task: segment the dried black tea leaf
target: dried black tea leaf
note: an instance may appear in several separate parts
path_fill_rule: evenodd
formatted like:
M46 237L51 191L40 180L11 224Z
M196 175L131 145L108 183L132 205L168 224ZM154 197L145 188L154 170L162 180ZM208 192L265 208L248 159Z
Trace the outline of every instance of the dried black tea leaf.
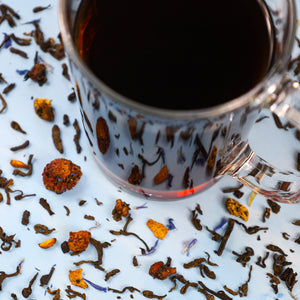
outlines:
M48 212L50 216L54 214L55 214L51 209L49 204L46 199L42 198L41 197L39 202L44 209L48 211L46 212Z
M37 272L31 280L30 279L29 286L25 288L22 290L22 294L24 298L28 298L32 293L32 286L36 279L39 273Z
M235 221L234 220L230 218L228 222L228 224L225 233L222 238L221 241L219 248L215 253L219 256L221 256L224 250L228 240L230 236L234 226Z
M12 147L9 149L12 151L18 151L24 149L28 147L30 143L29 140L26 140L24 143L18 146Z
M18 55L24 58L28 59L28 57L27 53L23 51L13 47L10 47L10 52Z
M103 117L99 117L96 124L96 133L97 137L98 147L101 153L104 154L108 151L110 145L110 141L109 128L106 121Z
M40 233L44 235L47 235L53 232L54 230L55 232L55 228L51 229L50 229L45 225L40 224L36 224L35 226L34 224L34 228L36 233Z
M26 226L27 225L29 224L30 211L26 210L23 212L22 219L21 223Z
M76 146L77 153L80 153L82 149L79 143L79 138L80 140L81 131L77 120L76 118L73 124L73 126L76 132L76 134L75 134L73 139Z
M3 91L2 90L3 94L7 94L15 88L16 84L14 83L9 84Z
M62 155L63 153L64 152L61 138L60 129L58 125L54 125L52 128L52 136L53 142L55 146L55 147Z
M40 286L43 286L48 285L49 282L55 270L55 267L53 266L50 271L49 274L43 275L40 279Z
M120 270L119 269L115 269L111 271L107 273L106 273L105 277L105 281L107 281L112 277L116 275L116 274L120 272Z

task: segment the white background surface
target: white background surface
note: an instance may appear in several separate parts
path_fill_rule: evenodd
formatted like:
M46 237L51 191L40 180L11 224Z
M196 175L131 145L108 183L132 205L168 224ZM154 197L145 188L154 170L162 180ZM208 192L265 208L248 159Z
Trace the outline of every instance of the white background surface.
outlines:
M272 254L267 261L267 268L263 269L255 264L258 257L266 253L265 245L270 243L280 246L286 252L294 270L300 270L300 245L293 242L300 234L300 228L290 223L300 218L299 205L281 205L281 211L278 215L272 214L267 223L262 223L262 215L267 201L258 195L249 209L250 215L247 226L259 225L269 227L268 231L259 233L261 240L257 242L257 234L250 236L236 225L222 256L218 257L214 252L220 245L210 239L210 234L204 229L205 225L212 229L219 224L223 217L230 217L224 206L224 195L221 188L238 186L233 179L226 177L207 191L177 202L160 202L147 200L140 196L129 194L110 183L103 175L96 164L90 152L88 143L83 131L79 142L83 149L81 154L77 154L73 138L75 131L72 124L75 119L81 121L77 103L68 102L67 97L72 91L72 84L63 77L61 64L67 60L59 62L40 50L32 40L32 45L28 47L13 46L27 52L29 56L27 60L13 54L8 49L0 48L0 72L8 83L16 82L16 88L4 97L7 102L7 109L0 116L0 168L3 176L14 179L13 189L21 189L26 194L36 193L36 196L17 201L12 196L11 205L7 205L4 190L0 190L4 196L4 201L0 205L0 225L8 235L16 234L15 239L21 239L21 247L0 253L0 272L13 273L21 259L25 258L22 268L22 274L4 281L0 299L11 299L10 294L15 293L19 299L23 299L21 292L36 272L36 267L41 271L33 287L33 292L29 299L52 299L39 284L40 277L48 273L55 263L56 269L49 284L52 289L61 288L61 299L67 299L64 290L70 283L68 277L69 270L75 270L74 262L84 259L96 260L96 251L92 245L78 257L61 253L60 244L68 238L70 231L87 230L95 225L94 221L84 220L83 215L93 215L100 224L98 228L91 231L93 237L101 242L115 240L108 249L104 249L103 266L107 271L120 267L121 272L107 282L104 281L105 273L95 269L87 264L83 265L84 277L104 287L108 286L120 290L129 285L142 290L151 290L158 295L169 295L164 299L204 299L203 295L191 287L184 296L178 292L183 285L179 284L175 292L167 293L173 285L169 280L162 281L155 280L148 274L149 266L159 260L166 261L169 255L172 259L172 265L190 281L203 281L210 289L221 290L224 284L235 290L247 280L249 266L254 265L247 299L292 299L284 283L279 284L279 294L275 296L269 282L268 272L272 272ZM262 157L281 168L290 169L295 168L297 152L300 148L300 143L295 137L295 129L278 130L274 124L273 119L269 118L255 125L250 136L250 144ZM16 28L12 29L5 22L0 25L0 34L14 32L18 37L33 30L35 26L22 24L41 17L40 25L45 34L45 38L52 37L56 40L59 32L57 18L57 1L7 0L6 3L14 8L22 17ZM173 218L176 230L170 231L165 239L159 242L156 252L151 255L138 258L139 267L132 267L132 256L140 253L139 247L144 247L135 237L114 236L109 233L109 229L120 230L126 221L116 222L112 219L111 212L118 197L130 204L133 221L129 226L129 230L138 233L151 246L157 241L146 225L149 217L166 225L168 218ZM57 157L64 157L81 166L83 175L78 185L72 190L58 196L44 188L41 175L46 164ZM26 81L16 73L16 69L30 69L33 65L35 50L53 68L48 74L48 82L42 87L30 80ZM199 257L205 257L205 250L211 254L211 260L220 266L211 268L216 274L216 280L201 277L198 269L185 270L182 264ZM51 98L55 113L55 120L51 123L42 120L34 113L33 102L35 98ZM32 176L23 178L12 175L13 169L8 162L13 158L26 162L30 154L34 154ZM254 248L255 254L245 268L235 261L232 251L244 252L246 245ZM100 292L90 287L85 290L73 286L74 289L87 294L87 299L117 299L118 294ZM51 130L54 123L60 127L64 149L63 156L56 150L51 139ZM203 227L202 231L195 230L190 221L191 212L199 202L204 216L199 216ZM45 236L35 233L33 227L37 222L56 229L51 235ZM58 238L55 246L47 250L40 249L38 243L52 237ZM189 257L182 253L184 242L198 239ZM51 216L39 205L40 197L46 198L55 214ZM30 142L29 148L13 153L9 148L22 144L27 138ZM30 222L27 227L20 223L24 209L31 211ZM28 134L24 135L10 128L10 121L17 121ZM51 2L51 8L38 14L32 14L32 8L38 5L48 5ZM244 188L244 197L239 201L247 206L251 190ZM67 126L63 125L63 116L66 112L69 116L71 125ZM293 292L294 296L300 297L300 283L296 283ZM147 201L148 209L134 210L133 207L141 205ZM290 233L290 238L287 242L282 236L282 232ZM130 292L120 295L122 299L130 299ZM146 299L141 295L134 292L134 299ZM67 217L64 206L70 207L71 214ZM80 208L78 202L83 199L88 201ZM95 198L104 203L97 207ZM6 84L0 84L0 92L5 88ZM224 228L217 232L223 234Z

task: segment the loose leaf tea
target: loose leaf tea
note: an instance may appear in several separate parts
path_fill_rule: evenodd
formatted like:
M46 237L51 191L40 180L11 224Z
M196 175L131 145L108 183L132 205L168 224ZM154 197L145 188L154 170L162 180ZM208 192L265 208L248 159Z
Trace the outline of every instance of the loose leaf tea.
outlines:
M74 139L73 139L76 146L77 153L80 153L82 148L81 147L79 143L79 141L81 133L80 127L79 127L77 119L76 118L73 124L74 129L76 130L76 134L74 135Z
M5 4L1 4L0 6L0 10L2 15L0 19L0 24L5 20L7 21L10 27L12 27L16 26L16 23L14 19L20 20L20 15L12 8L9 6Z
M55 270L55 267L53 266L50 271L49 274L48 274L41 276L40 281L40 286L43 286L48 285L49 282Z
M30 143L28 139L27 141L26 141L22 144L18 146L12 147L9 149L12 151L18 151L24 149L28 147Z
M26 226L27 225L29 224L30 211L26 210L23 212L22 220L21 223Z
M21 133L26 134L26 130L25 132L20 125L16 121L12 121L11 123L11 127L15 130L21 132Z
M14 48L15 47L10 47L10 52L18 55L24 58L28 58L28 57L27 53L21 50Z
M214 252L219 256L221 256L224 250L229 238L234 227L234 223L235 223L233 219L229 219L229 220L225 233L222 238L221 241L220 246L219 244L219 249L216 251Z
M0 99L2 103L2 108L0 110L0 114L4 112L7 106L7 102L6 101L0 93Z
M38 275L38 271L31 280L30 279L29 285L28 287L23 289L22 292L22 294L24 298L28 298L32 293L32 286L36 279Z
M3 94L7 94L14 89L16 85L14 84L16 83L11 83L13 84L9 84L3 91Z
M55 214L51 209L49 204L46 199L42 198L40 198L39 202L44 209L47 210L50 216L54 214Z
M3 222L8 228L0 228L0 255L5 271L0 271L0 285L4 299L32 298L63 299L132 299L136 298L159 299L205 299L258 298L283 299L298 295L298 274L297 249L300 239L296 226L299 218L295 212L286 218L272 214L289 212L289 207L280 212L280 205L270 200L266 204L254 203L250 215L233 205L238 220L228 219L228 212L218 205L225 193L250 205L256 193L251 193L241 185L219 190L220 181L215 187L216 193L200 194L173 206L142 200L150 197L150 191L140 189L140 199L133 198L122 189L106 186L104 181L94 176L97 172L89 168L89 156L81 146L81 129L79 121L82 117L89 142L97 155L108 161L114 160L117 172L122 172L130 184L139 185L148 183L161 189L198 189L197 173L206 170L205 177L216 169L228 144L233 145L241 139L241 128L227 124L227 120L208 122L199 130L192 121L185 127L179 122L157 125L145 115L115 107L108 99L108 95L99 93L79 78L72 89L66 61L59 61L65 56L60 34L57 42L41 29L53 12L52 5L29 7L20 22L14 13L24 13L20 8L15 11L0 3L0 19L4 29L0 44L1 54L10 56L12 71L18 72L15 79L9 70L0 77L0 109L4 135L11 134L8 141L16 152L11 152L4 137L2 166L10 168L4 172L0 171L0 200ZM158 4L167 13L179 10L168 27L183 20L218 23L226 34L211 34L217 46L212 60L207 60L210 68L223 79L212 82L220 87L224 78L238 86L226 69L219 65L218 57L227 58L221 46L225 43L232 46L222 22L233 20L224 11L232 6L226 2L219 13L215 3L201 3L201 10L195 10L195 18L185 18L183 11L186 5L176 1ZM81 168L65 157L54 160L45 166L43 175L35 174L37 170L43 170L43 158L52 153L40 147L47 135L40 132L39 126L53 130L54 143L61 154L73 153L88 171L78 190L62 195L47 196L50 192L40 189L40 178L48 190L60 194L75 187L82 176ZM207 98L199 87L204 81L194 77L198 88L187 92L178 105L203 106ZM186 38L197 28L176 27L174 35L175 53L186 44L179 41L182 36ZM160 96L175 76L182 81L179 70L174 64L173 76L162 74L164 89L155 88L155 94ZM8 262L22 253L26 258L21 275L21 266L10 269ZM247 108L237 116L239 126L249 121L251 111ZM145 14L149 16L146 24L153 24L157 10L153 11L154 3L150 3ZM240 17L242 29L254 23L260 18L244 18L243 13ZM231 264L237 269L234 276L225 276L227 287L222 281ZM290 124L281 124L281 128L299 137L299 130L290 130ZM143 31L133 44L141 43L150 32ZM258 181L271 170L262 167L257 177ZM239 66L250 75L244 63L251 63L248 55ZM30 57L36 53L32 68L26 59L26 52ZM74 102L78 98L82 111L75 112ZM160 288L155 291L153 281L161 278ZM259 227L262 215L270 227ZM206 48L205 37L201 33L201 51ZM82 34L98 44L99 39L86 33ZM52 95L60 85L60 80L67 87ZM205 10L206 5L213 7L214 17ZM247 41L256 48L259 43L252 43L251 36L246 35ZM148 147L154 144L157 150L149 155ZM280 189L291 189L290 183L282 183ZM160 261L165 250L169 256L166 262ZM173 52L168 51L164 63L170 61ZM270 11L279 24L279 12ZM240 36L234 35L234 46L240 43ZM299 65L296 60L292 66L299 75ZM18 37L7 27L13 23ZM70 283L57 279L64 275L67 281L70 274ZM148 130L153 130L152 140L147 138ZM279 226L283 219L287 224L285 230ZM18 97L19 93L25 86L24 97ZM190 98L188 93L196 93L197 99ZM251 282L252 262L255 282ZM13 179L4 175L14 171ZM34 81L22 82L23 76ZM26 188L36 193L24 194ZM262 8L264 18L270 14ZM53 122L57 118L57 126L43 121ZM263 44L270 42L266 34ZM219 71L226 72L226 77L220 76ZM27 134L26 142L19 134ZM246 214L250 226L245 226ZM188 55L196 49L189 47ZM35 159L27 152L33 150ZM129 75L135 70L126 68ZM181 267L185 276L177 272ZM240 13L239 8L229 13ZM174 154L172 160L168 154L170 151ZM139 11L139 18L143 18L143 12ZM259 1L249 1L254 6ZM249 0L236 2L241 5ZM248 47L249 52L258 50ZM135 2L136 8L143 4ZM192 62L188 58L183 64ZM239 226L233 231L235 222ZM12 228L19 229L10 234ZM160 24L157 32L162 33ZM138 57L132 52L133 60ZM35 114L39 117L30 121ZM15 66L14 62L25 64ZM127 26L131 21L122 22ZM95 6L103 2L97 0ZM72 115L72 123L67 114ZM44 151L36 153L36 148ZM108 7L116 8L107 2ZM147 104L156 106L152 101Z
M34 224L34 228L36 233L40 233L44 235L47 235L53 232L54 230L55 232L55 228L50 229L45 225L40 224L36 224L35 226Z
M16 169L13 171L13 175L18 175L24 177L26 177L31 176L31 175L33 171L33 165L32 163L33 155L31 154L28 159L27 164L27 169L28 169L27 173L22 171L18 169Z
M60 128L59 129L58 125L54 125L52 128L52 136L53 142L55 146L56 150L57 149L62 155L64 151L63 148L63 144L62 144Z
M108 150L110 145L110 141L109 128L106 121L103 117L99 117L96 124L96 131L98 146L101 153L105 155Z
M16 271L12 273L8 274L7 275L4 271L0 271L0 292L2 289L2 285L5 279L19 275L21 272L21 266L24 260L24 259L17 265L16 270Z
M105 281L107 281L112 277L116 275L116 274L120 272L120 270L119 269L115 269L111 271L107 273L106 273L105 277Z

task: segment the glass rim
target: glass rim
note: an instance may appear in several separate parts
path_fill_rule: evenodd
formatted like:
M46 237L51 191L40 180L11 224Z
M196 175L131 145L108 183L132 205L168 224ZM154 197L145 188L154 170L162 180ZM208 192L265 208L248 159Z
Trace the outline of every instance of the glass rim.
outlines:
M287 64L295 41L296 31L296 12L294 0L286 0L289 19L286 20L287 24L285 27L287 32L285 42L282 51L283 54L281 58L273 63L270 69L261 81L250 90L244 94L218 105L206 108L200 109L178 110L166 109L140 103L122 95L111 88L95 75L83 61L80 56L77 50L70 31L69 24L67 6L69 0L59 0L58 15L58 20L64 46L68 56L81 71L86 78L91 82L93 86L112 98L122 105L138 111L142 113L158 117L182 120L183 119L217 117L246 106L257 94L269 84L271 79L276 74L287 71L283 67L287 68Z

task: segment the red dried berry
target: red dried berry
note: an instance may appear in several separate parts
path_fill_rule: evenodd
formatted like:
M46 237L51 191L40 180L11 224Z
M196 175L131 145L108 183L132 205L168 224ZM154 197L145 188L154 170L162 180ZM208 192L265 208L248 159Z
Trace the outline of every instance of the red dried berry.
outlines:
M174 267L170 267L166 265L161 261L157 262L150 266L149 273L153 278L161 279L159 280L164 280L168 278L171 274L172 275L176 273L176 268Z

